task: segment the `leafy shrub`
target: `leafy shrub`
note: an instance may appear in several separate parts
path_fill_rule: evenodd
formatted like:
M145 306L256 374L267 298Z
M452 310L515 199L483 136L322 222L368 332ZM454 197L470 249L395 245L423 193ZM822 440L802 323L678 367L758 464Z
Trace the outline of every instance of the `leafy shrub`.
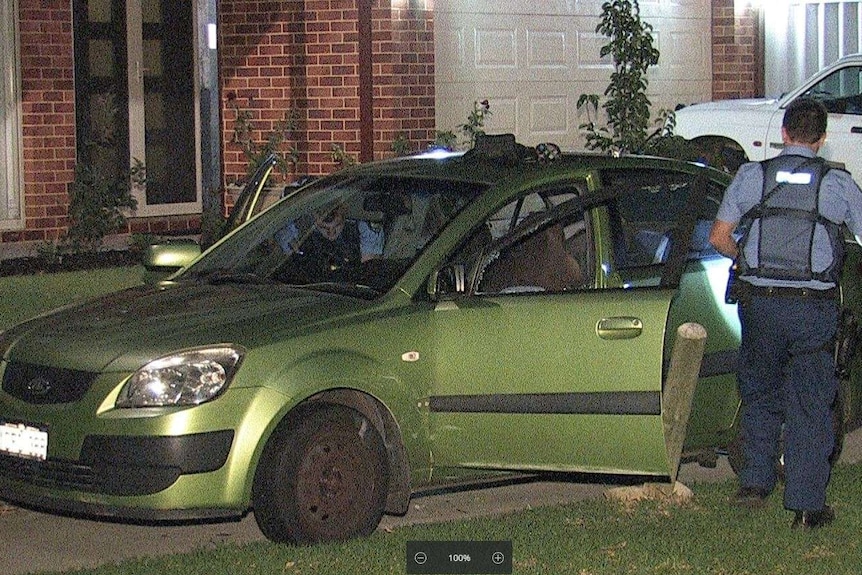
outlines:
M117 176L107 176L99 173L88 162L79 162L75 169L75 178L70 190L69 217L69 227L64 241L72 251L95 251L99 248L104 237L123 228L126 223L125 209L135 210L137 202L131 191L131 183L143 183L145 178L145 170L140 160L135 160L135 164L128 174Z

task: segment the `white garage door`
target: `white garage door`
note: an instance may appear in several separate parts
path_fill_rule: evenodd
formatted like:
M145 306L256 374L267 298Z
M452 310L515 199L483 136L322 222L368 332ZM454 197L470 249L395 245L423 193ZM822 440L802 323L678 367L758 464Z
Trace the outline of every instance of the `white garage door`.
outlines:
M565 149L583 148L578 128L587 118L576 109L578 98L585 93L602 94L607 87L612 69L611 59L599 59L600 48L609 40L595 32L601 12L602 0L435 0L436 127L441 130L452 129L463 123L474 102L489 99L492 115L485 129L490 132L513 132L522 143L556 142ZM711 95L711 8L709 0L640 0L641 18L653 26L653 35L661 56L658 65L650 69L648 94L655 114L660 108L673 108L676 104L708 100Z

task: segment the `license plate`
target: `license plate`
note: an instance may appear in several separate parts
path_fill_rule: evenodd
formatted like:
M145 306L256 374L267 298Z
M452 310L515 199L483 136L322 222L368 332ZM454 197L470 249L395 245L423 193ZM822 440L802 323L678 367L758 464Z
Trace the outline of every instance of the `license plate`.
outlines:
M31 426L20 424L3 423L0 427L0 453L21 457L43 460L47 458L48 432Z

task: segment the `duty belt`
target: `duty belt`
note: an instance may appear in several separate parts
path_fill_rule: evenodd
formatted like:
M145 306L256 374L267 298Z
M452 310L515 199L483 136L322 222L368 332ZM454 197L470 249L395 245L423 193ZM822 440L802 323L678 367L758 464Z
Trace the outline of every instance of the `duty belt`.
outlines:
M839 299L839 291L838 287L834 287L822 290L810 288L785 287L771 286L757 286L749 284L744 286L740 286L747 294L752 296L783 297L812 298L817 299ZM740 282L741 284L748 282Z

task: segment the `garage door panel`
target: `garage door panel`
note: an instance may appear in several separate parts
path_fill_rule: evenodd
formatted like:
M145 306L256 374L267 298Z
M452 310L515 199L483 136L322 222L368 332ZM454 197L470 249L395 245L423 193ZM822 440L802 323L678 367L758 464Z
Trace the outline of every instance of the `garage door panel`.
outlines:
M611 58L599 58L600 49L608 40L595 32L602 2L539 0L524 1L435 0L436 82L437 125L439 130L450 130L463 123L474 101L490 100L492 115L485 125L489 132L512 132L523 142L529 144L552 140L567 148L580 148L584 143L577 127L588 119L575 108L579 97L586 93L603 94L613 70ZM711 92L710 48L710 5L708 0L641 1L641 13L654 27L654 35L662 54L660 64L650 71L650 96L657 107L671 108L678 103L708 98ZM649 21L645 16L649 11L654 15Z
M547 70L552 72L568 70L570 65L569 60L569 51L567 50L568 38L566 31L561 29L554 30L550 29L527 28L525 32L526 38L526 46L527 66L532 69Z
M565 136L568 132L569 128L568 111L570 107L570 99L565 96L539 96L530 98L528 112L528 131L532 137L543 135Z
M474 31L474 42L475 64L477 69L483 69L492 70L496 72L502 70L517 70L518 63L517 29L507 28L494 28L476 27Z
M667 80L657 79L650 81L649 89L647 95L653 105L653 114L657 113L661 109L674 109L677 104L690 104L704 101L703 89L703 85L701 81Z
M703 83L711 82L711 36L704 34L702 30L690 30L684 21L676 21L666 20L661 22L662 26L660 33L658 45L661 55L660 60L655 69L650 71L650 80L654 77L671 80L697 80Z

